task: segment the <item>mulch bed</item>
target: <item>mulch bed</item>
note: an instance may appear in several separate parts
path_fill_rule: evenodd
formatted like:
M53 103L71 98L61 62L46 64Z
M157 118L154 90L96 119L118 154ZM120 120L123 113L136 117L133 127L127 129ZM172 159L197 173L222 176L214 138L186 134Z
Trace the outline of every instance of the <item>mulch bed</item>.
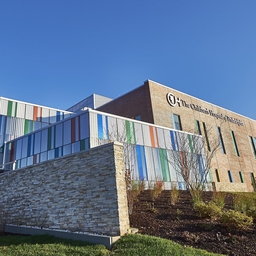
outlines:
M149 191L143 191L139 196L137 201L134 205L132 214L130 216L130 225L134 228L138 228L138 233L151 235L172 240L185 246L189 246L206 250L210 252L236 256L256 255L256 224L250 230L242 231L232 231L227 227L222 226L217 220L205 219L200 218L193 208L191 202L191 197L187 191L181 191L178 202L174 205L170 205L170 191L162 191L159 197L153 203L150 199ZM227 194L225 198L225 208L232 208L233 202L233 198L232 194ZM203 196L204 201L210 201L212 197L212 192L205 192Z

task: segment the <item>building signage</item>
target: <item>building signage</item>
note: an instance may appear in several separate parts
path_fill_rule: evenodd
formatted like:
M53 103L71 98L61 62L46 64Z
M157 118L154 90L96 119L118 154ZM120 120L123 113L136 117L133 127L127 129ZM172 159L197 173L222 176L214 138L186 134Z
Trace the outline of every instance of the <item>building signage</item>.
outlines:
M201 106L196 105L192 103L190 104L186 103L186 101L181 99L182 98L177 97L173 94L171 93L167 93L166 97L169 104L173 107L177 106L182 107L190 108L191 109L214 117L218 119L222 119L222 120L231 122L236 124L240 126L243 126L244 124L242 121L235 118L231 117L230 116L217 113L214 113L213 111L206 108L202 108Z

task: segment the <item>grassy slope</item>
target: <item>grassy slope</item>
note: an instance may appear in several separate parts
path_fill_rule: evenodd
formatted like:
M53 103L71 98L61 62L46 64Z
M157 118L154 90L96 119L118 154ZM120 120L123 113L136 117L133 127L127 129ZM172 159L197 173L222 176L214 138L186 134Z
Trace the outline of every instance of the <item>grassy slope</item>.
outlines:
M111 252L102 245L91 245L84 242L55 238L51 236L43 235L41 236L4 236L0 237L0 255L17 255L21 256L38 255L63 255L104 256L136 256L158 256L173 255L171 256L182 255L194 255L198 256L205 255L217 255L215 254L211 254L204 251L191 248L186 248L171 241L150 236L140 235L130 235L120 238L115 244Z

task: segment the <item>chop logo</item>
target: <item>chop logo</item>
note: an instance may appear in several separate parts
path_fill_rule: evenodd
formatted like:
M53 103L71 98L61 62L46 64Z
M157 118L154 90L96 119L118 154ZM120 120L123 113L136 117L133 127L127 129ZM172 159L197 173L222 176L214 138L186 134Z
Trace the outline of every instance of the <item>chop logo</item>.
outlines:
M167 93L166 97L169 104L173 107L177 105L178 104L180 108L181 104L181 100L180 98L175 96L171 93Z

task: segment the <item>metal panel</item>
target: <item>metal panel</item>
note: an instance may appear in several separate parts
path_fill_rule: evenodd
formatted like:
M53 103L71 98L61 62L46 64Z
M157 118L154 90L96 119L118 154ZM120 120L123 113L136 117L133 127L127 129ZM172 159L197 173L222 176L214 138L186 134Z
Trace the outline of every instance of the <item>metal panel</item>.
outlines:
M135 122L134 124L134 128L136 136L136 140L135 143L139 145L144 145L143 137L142 126L140 123Z
M151 140L150 135L149 126L147 125L142 124L143 137L144 145L147 146L151 147L152 146L151 144Z
M90 130L90 145L91 147L95 147L95 146L99 145L98 142L98 131L97 118L97 114L93 112L89 112L89 116Z
M145 147L145 154L147 169L148 175L148 179L149 181L153 181L156 180L155 168L153 158L152 148L150 147Z
M156 128L157 130L158 142L158 146L161 148L166 148L165 137L164 131L165 131L164 129L160 128Z
M1 115L5 115L6 116L7 115L8 101L4 99L0 99L0 113Z
M25 116L25 104L23 103L18 102L17 105L18 103L17 108L17 113L16 117L20 118L24 118Z
M25 115L25 119L32 120L33 120L33 113L34 109L32 105L30 105L26 104Z
M43 108L42 109L42 122L47 123L49 123L49 109Z
M49 112L50 117L49 115L49 121L51 124L56 122L56 113L57 115L56 110L54 110L50 109Z

